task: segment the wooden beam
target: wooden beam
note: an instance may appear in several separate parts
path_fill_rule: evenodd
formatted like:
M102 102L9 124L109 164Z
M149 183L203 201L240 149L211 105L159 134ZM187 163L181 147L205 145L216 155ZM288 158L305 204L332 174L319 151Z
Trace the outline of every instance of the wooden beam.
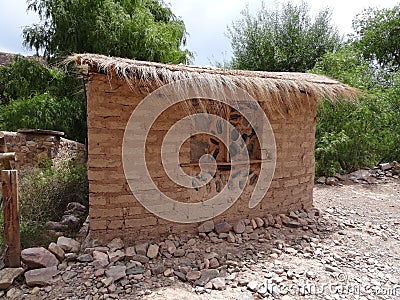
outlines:
M18 175L16 170L1 170L2 186L2 195L4 219L4 241L6 246L5 261L5 265L8 267L20 267L21 244L20 241L20 223L18 189Z

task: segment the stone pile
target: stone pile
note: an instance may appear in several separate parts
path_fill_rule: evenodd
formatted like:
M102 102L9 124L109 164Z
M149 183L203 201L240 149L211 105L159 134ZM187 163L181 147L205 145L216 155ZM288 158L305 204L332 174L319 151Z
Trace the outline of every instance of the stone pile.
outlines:
M120 238L113 239L107 246L97 245L94 240L91 247L81 248L81 244L76 240L62 236L58 238L57 243L51 243L47 249L40 247L24 249L21 254L23 267L0 272L0 288L5 289L10 287L15 278L24 274L26 288L32 288L31 293L36 291L51 290L51 286L72 281L78 276L82 278L82 272L87 273L87 286L94 287L95 294L118 298L118 295L131 293L133 288L141 287L145 281L153 287L162 277L172 281L176 279L191 284L199 292L225 289L229 280L228 268L232 272L240 269L240 264L236 262L233 254L226 254L222 244L228 244L235 248L239 246L245 246L248 241L263 243L270 241L271 235L267 228L272 228L278 230L284 226L288 228L313 229L320 214L317 210L291 212L287 215L267 215L263 218L246 219L240 220L234 223L206 221L198 227L198 236L177 237L172 235L160 242L140 242L128 247Z
M400 164L396 161L389 163L383 163L371 169L361 169L345 175L337 174L331 177L319 177L316 182L320 184L332 185L337 185L357 183L365 183L369 184L384 183L391 178L395 179L399 179L400 171Z
M54 221L50 221L46 223L46 227L50 230L57 232L75 232L79 229L86 218L87 212L87 208L83 205L77 202L68 203L67 208L64 214L59 222Z

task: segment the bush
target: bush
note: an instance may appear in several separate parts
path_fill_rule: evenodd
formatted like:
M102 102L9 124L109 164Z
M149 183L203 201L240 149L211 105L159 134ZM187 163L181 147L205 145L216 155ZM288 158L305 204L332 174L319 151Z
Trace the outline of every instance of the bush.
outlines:
M57 164L53 164L50 160L45 160L40 165L40 167L34 168L21 176L19 183L21 238L22 246L27 247L34 245L42 245L47 246L48 242L44 228L44 224L50 220L59 221L69 202L78 202L88 207L88 184L86 167L72 160Z

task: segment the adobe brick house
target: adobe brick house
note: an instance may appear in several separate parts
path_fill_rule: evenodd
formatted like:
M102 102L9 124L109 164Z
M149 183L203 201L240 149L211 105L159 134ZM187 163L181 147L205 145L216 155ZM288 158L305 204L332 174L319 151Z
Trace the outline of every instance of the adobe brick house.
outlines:
M233 201L226 209L211 216L215 222L236 220L248 217L262 217L268 214L286 213L291 210L310 208L313 202L314 166L314 152L317 100L322 97L336 99L341 97L354 98L357 92L345 85L325 77L311 74L238 71L144 62L91 54L78 54L69 59L86 68L88 76L86 85L88 117L88 169L90 197L90 226L91 238L106 241L118 236L128 241L147 238L177 232L194 232L200 221L207 220L207 216L198 217L198 222L177 222L165 216L165 212L191 215L194 211L174 211L182 203L202 203L224 191L233 170L233 147L208 134L188 135L185 141L176 140L178 163L185 173L196 179L200 173L198 159L207 154L215 159L216 170L205 185L180 186L171 180L164 169L166 162L162 162L161 148L169 130L177 122L194 113L208 113L219 117L234 127L233 131L248 151L249 167L246 179L240 182L242 191L237 201ZM198 82L203 79L213 85L213 79L222 82L219 86L211 86L209 90L218 90L224 98L235 98L235 89L239 89L257 102L255 113L262 111L267 119L260 132L268 131L269 136L268 143L264 144L255 133L254 126L234 107L207 97L186 98L192 94L184 92L186 79ZM156 95L161 102L153 101L155 111L169 96L158 92L160 88L173 83L175 95L186 94L183 101L166 107L150 126L140 125L132 128L132 122L142 118L144 123L152 113L150 109L130 119L141 108L139 104ZM153 181L158 190L179 202L165 207L156 214L137 197L146 193L149 181ZM144 152L147 171L152 180L147 178L137 159L130 159L129 156L140 150L134 142L148 131ZM267 182L265 193L259 201L250 206L249 201L259 182ZM269 176L262 177L262 163L269 162L268 167ZM211 120L208 125L213 133L222 127ZM134 176L143 187L131 187ZM205 86L200 84L193 89L205 92ZM124 143L130 140L130 134L135 137L127 149ZM173 150L167 158L173 158Z

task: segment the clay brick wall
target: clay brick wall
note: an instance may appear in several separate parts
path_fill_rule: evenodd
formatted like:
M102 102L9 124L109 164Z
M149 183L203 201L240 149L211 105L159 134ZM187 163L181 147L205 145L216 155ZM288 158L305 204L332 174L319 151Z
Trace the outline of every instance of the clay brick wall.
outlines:
M11 161L11 167L18 170L36 166L41 161L46 158L53 159L64 160L74 158L84 162L86 159L86 148L83 144L63 138L63 133L46 130L21 130L17 132L10 132L4 131L0 132L0 145L5 149L1 149L5 152L16 152L15 161ZM4 168L0 163L0 169Z
M122 160L122 144L125 128L129 118L134 109L149 92L138 82L133 82L133 89L129 88L124 79L93 73L87 85L88 109L88 168L90 199L90 225L91 237L104 242L118 236L129 242L133 240L146 239L175 232L194 232L199 224L180 224L164 220L146 210L133 196L124 175ZM314 176L314 149L316 112L315 101L308 101L305 94L302 99L304 108L300 111L290 112L284 115L272 112L267 114L275 135L277 150L276 170L270 188L261 203L253 209L248 208L249 197L254 187L248 181L243 193L233 206L215 218L215 223L224 220L229 221L258 216L263 217L267 214L285 213L291 210L311 207ZM178 189L173 183L166 180L159 157L160 153L159 147L163 135L174 122L183 116L180 109L168 114L169 118L161 118L155 129L151 132L147 141L146 156L150 174L161 190L167 194L173 194L175 199L179 198L183 202L197 201L204 196L217 193L214 182L209 188L203 187L199 191ZM181 149L184 157L189 157L190 145L188 144ZM260 168L260 164L252 164L251 168L256 174ZM197 173L196 167L186 166L188 173ZM260 103L264 109L266 103Z

